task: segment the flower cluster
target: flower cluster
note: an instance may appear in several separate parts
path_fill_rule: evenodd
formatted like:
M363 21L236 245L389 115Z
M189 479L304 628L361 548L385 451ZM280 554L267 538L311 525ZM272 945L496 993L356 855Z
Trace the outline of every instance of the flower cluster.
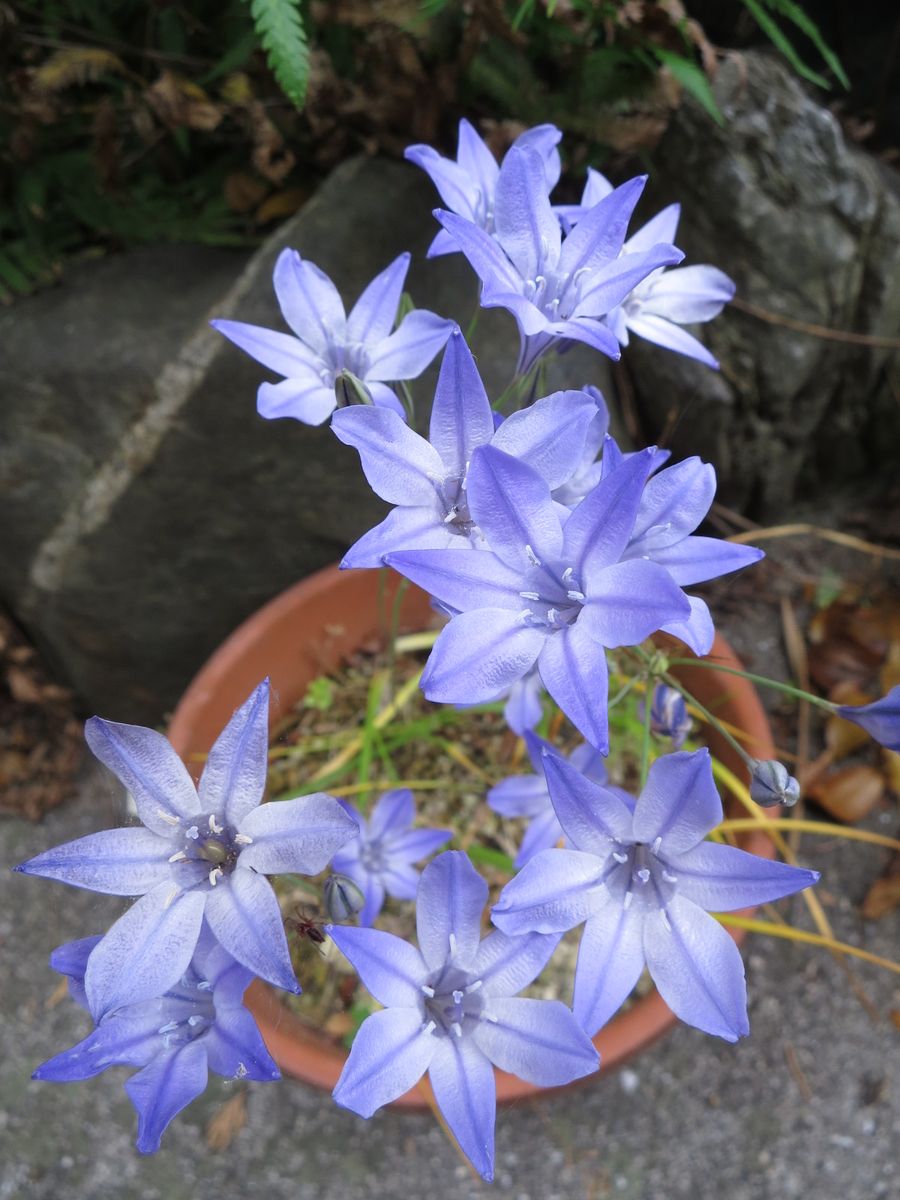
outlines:
M278 1072L242 999L252 974L288 991L298 991L277 898L267 876L333 871L324 886L333 939L382 1008L362 1022L333 1097L366 1118L428 1076L435 1100L464 1153L487 1180L494 1170L495 1066L542 1087L564 1084L598 1069L592 1038L626 999L646 966L672 1011L688 1024L732 1042L749 1031L743 968L735 943L713 915L790 895L816 881L815 872L753 856L708 837L724 817L707 750L681 750L692 726L683 696L641 643L660 630L706 656L715 636L707 604L686 589L756 562L761 551L697 534L716 493L715 470L695 456L674 464L655 446L626 453L609 434L607 403L593 385L541 395L543 360L579 341L615 358L632 333L716 367L714 356L682 325L710 320L733 295L733 283L714 266L681 267L674 205L628 236L644 177L615 186L591 172L580 206L554 207L549 196L560 175L559 131L547 124L522 133L499 164L469 122L461 122L456 161L416 145L406 155L434 180L444 204L430 255L462 252L481 281L481 305L506 307L519 325L518 369L510 388L492 405L461 329L434 313L400 306L410 255L401 255L367 286L348 315L331 279L291 249L278 255L273 284L290 335L226 319L213 323L225 336L282 378L259 386L259 413L322 424L357 451L371 489L393 508L347 551L343 568L391 567L427 591L445 620L421 677L427 699L462 706L502 700L510 727L525 738L534 774L503 779L485 797L496 815L530 820L510 877L493 900L491 933L482 928L489 886L461 850L445 850L419 873L415 865L445 846L454 830L415 827L414 795L399 785L366 810L321 793L265 805L269 686L264 681L236 713L211 749L197 788L170 745L154 731L92 718L85 731L91 748L129 790L143 825L91 835L39 855L16 869L92 890L139 898L105 935L60 947L51 960L96 1025L88 1038L38 1068L37 1079L84 1079L116 1063L139 1068L125 1086L139 1114L138 1149L154 1151L168 1122L205 1087L207 1072L268 1081ZM613 784L607 772L610 654L638 666L645 692L639 797ZM584 923L571 1003L517 997L543 970L564 932ZM426 435L415 431L407 386L444 350ZM896 689L881 702L840 712L897 748ZM794 782L778 763L756 763L738 746L766 803L789 804ZM416 906L417 947L373 926L387 898ZM560 721L540 722L554 706L585 739L566 758L553 743ZM651 733L671 741L671 749L651 762Z

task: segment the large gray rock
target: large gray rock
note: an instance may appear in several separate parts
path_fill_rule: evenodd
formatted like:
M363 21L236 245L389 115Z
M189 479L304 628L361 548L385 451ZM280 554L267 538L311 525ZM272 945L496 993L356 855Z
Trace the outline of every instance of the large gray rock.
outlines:
M894 190L898 180L845 140L835 117L814 101L786 65L762 53L750 53L723 64L714 88L726 122L720 129L695 103L686 102L676 115L654 158L652 204L680 201L683 213L678 239L690 262L714 262L737 280L738 299L795 320L890 338L900 337L900 204ZM900 359L895 351L847 345L774 325L732 308L700 333L723 363L720 374L634 339L627 358L648 432L663 429L676 407L683 413L672 442L677 456L700 453L720 467L720 497L759 516L773 517L787 504L895 468L900 445Z
M415 254L408 285L417 303L468 324L477 303L477 281L460 256L429 262L423 256L436 228L431 213L437 199L425 175L404 164L362 159L343 163L305 208L252 257L190 247L141 250L73 271L59 290L32 298L0 316L0 341L9 352L0 377L4 399L0 427L0 525L4 531L0 595L91 709L122 720L159 720L215 646L253 610L299 578L334 560L385 512L363 479L356 454L323 428L260 420L253 409L257 386L267 373L207 326L214 314L283 329L271 289L271 266L282 246L291 245L325 269L350 303L374 275L405 249ZM489 311L480 315L474 345L493 396L499 395L514 365L517 336L509 314ZM549 386L603 383L603 361L590 353L566 356ZM426 410L435 368L416 390Z

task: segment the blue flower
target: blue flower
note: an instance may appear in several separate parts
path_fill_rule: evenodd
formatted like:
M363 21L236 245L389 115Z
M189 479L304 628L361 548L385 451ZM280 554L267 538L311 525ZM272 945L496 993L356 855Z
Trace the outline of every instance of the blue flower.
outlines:
M422 168L431 178L448 209L489 233L493 233L495 194L500 168L493 154L471 124L463 117L459 126L457 158L455 162L440 155L430 146L419 144L409 146L405 152L406 159ZM513 143L514 147L529 147L538 154L543 164L546 191L548 195L559 179L561 165L557 147L562 135L554 125L544 124L525 131ZM452 236L442 229L434 239L428 251L429 258L459 250Z
M392 331L410 260L408 252L399 256L368 285L347 317L338 291L325 273L291 249L283 249L275 264L273 282L283 317L295 336L232 320L213 320L212 326L269 369L285 377L279 384L262 383L258 391L258 411L265 418L290 417L314 426L324 422L340 402L353 397L353 388L346 385L347 375L363 385L374 404L404 414L403 406L387 382L417 378L443 347L454 323L425 310L413 310L403 318L396 330Z
M552 394L504 420L496 431L493 413L475 362L462 334L456 329L448 341L435 393L428 441L407 427L397 415L387 409L357 406L336 412L331 425L338 438L358 450L364 472L376 495L398 507L350 548L341 564L343 568L380 566L385 554L406 549L464 549L481 543L481 534L471 516L467 496L467 472L476 448L489 443L533 466L552 489L564 484L581 463L585 435L596 414L596 402L584 392L564 391Z
M496 185L493 235L455 213L438 210L435 214L458 245L483 283L482 306L507 308L517 320L521 337L518 371L523 374L552 346L573 340L586 343L615 359L620 356L618 341L603 319L652 271L681 262L684 254L671 244L660 244L640 253L622 254L628 223L647 178L633 178L592 208L565 240L561 240L560 224L549 203L542 160L531 147L512 147L504 159Z
M175 1116L206 1089L208 1069L229 1079L277 1080L280 1076L250 1012L243 1005L242 998L253 974L234 960L204 926L190 962L180 979L162 996L127 1004L105 1013L92 1012L97 1028L81 1042L51 1059L36 1070L32 1078L52 1082L72 1082L90 1078L115 1065L141 1067L124 1085L139 1117L137 1148L143 1153L153 1153L159 1148L161 1136ZM90 956L102 939L91 937L59 947L49 959L55 970L68 977L72 998L90 1011L84 984Z
M659 684L653 689L649 718L651 732L659 736L671 739L673 748L677 750L681 748L691 730L692 722L683 696L676 689L665 684ZM645 712L646 700L643 700L640 707L642 718Z
M860 706L838 706L835 711L839 716L860 726L876 741L889 750L900 752L900 684L890 690L885 696L874 702Z
M492 788L486 796L488 806L503 817L531 819L514 865L519 869L537 853L557 845L565 836L553 807L544 770L544 754L553 750L548 741L528 733L525 739L534 774L507 777ZM575 747L567 757L569 762L587 778L601 785L607 786L607 774L602 755L588 743L581 743ZM630 804L634 800L615 786L608 788Z
M554 808L572 849L548 849L535 856L504 889L491 915L495 925L512 936L535 932L559 934L585 921L576 970L573 1011L590 1035L606 1023L631 992L646 964L663 999L681 1020L732 1042L749 1032L743 965L735 942L706 910L727 911L756 905L789 895L816 882L818 874L703 839L723 818L722 804L714 783L708 750L693 753L675 752L655 761L633 811L619 796L585 778L575 767L555 755L546 755L545 770Z
M197 789L175 751L162 735L150 729L92 718L86 725L86 738L95 755L118 776L133 798L143 826L104 831L65 844L30 860L14 869L103 893L142 897L114 924L91 956L84 981L91 1010L97 1020L122 1005L151 999L167 991L188 968L205 917L214 936L239 963L276 985L298 993L277 899L265 875L286 872L316 874L328 864L336 850L357 833L357 825L332 797L320 793L284 802L261 805L266 782L269 686L266 679L236 712L211 749Z
M716 369L719 363L699 340L680 327L685 324L701 323L713 319L734 296L735 283L718 268L703 264L670 270L658 269L637 284L622 302L606 316L607 322L623 347L629 344L629 331L656 344L696 359ZM680 205L672 203L628 239L622 247L622 255L648 252L655 244L674 242L680 215ZM556 208L565 226L573 226L587 214L591 208L613 192L613 186L598 172L590 168L581 205Z
M365 986L384 1008L363 1022L334 1092L335 1101L366 1118L413 1087L427 1070L437 1104L460 1146L484 1179L493 1179L496 1096L493 1065L540 1086L557 1086L595 1071L599 1063L596 1051L577 1025L570 1010L559 1001L512 998L539 974L558 942L558 935L531 934L511 939L497 930L481 940L481 919L489 889L462 852L444 852L424 869L419 886L417 908L418 949L387 932L349 927L329 927L332 938L356 968Z
M433 701L466 704L493 700L537 665L544 687L589 742L604 753L608 750L606 648L636 644L664 625L689 619L691 605L665 568L638 558L622 563L622 554L629 543L643 488L654 461L653 451L642 451L621 464L563 521L546 482L526 464L490 445L476 449L468 475L467 497L470 511L491 549L454 553L444 550L416 550L387 555L386 561L456 613L435 642L421 681L426 696Z
M412 829L415 813L413 794L409 789L398 789L381 794L367 820L348 800L341 803L359 826L359 834L344 845L333 860L333 869L354 881L364 894L365 902L359 914L359 924L370 927L383 906L385 894L400 900L415 900L420 875L411 864L428 856L451 839L454 831L428 828Z

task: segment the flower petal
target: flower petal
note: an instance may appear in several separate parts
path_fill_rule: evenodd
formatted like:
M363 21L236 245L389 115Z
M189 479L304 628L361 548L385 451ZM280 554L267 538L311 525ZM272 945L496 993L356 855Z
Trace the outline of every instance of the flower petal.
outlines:
M114 923L90 956L85 976L85 990L92 1016L98 1022L109 1012L126 1004L136 1003L163 995L186 971L198 941L205 905L205 895L200 891L183 892L170 883L162 883L145 895Z
M609 744L607 719L608 673L605 649L584 629L583 614L573 624L547 637L541 650L538 665L544 686L556 703L575 725L584 738L604 754L608 753Z
M630 842L632 838L633 815L621 798L612 791L590 780L570 762L555 753L544 752L543 767L552 803L561 826L575 848L603 857L608 855L616 841Z
M558 488L568 480L582 461L587 431L597 415L596 401L586 391L560 391L540 399L525 409L509 415L493 437L492 446L523 462L544 479L550 489Z
M412 379L418 377L442 349L455 326L454 322L442 318L427 310L416 309L406 315L395 332L373 347L365 380L386 381Z
M764 557L764 551L754 547L731 543L719 539L690 535L676 544L654 552L653 561L664 567L676 582L683 587L717 578L725 574L741 569L758 561Z
M443 829L420 828L409 831L391 840L389 847L390 858L409 863L417 862L433 853L454 836L453 830Z
M627 297L655 271L667 266L675 265L683 260L683 252L676 247L663 243L642 254L627 254L598 269L587 282L572 313L572 317L601 317L610 312L625 301ZM626 313L626 322L631 325Z
M646 785L637 801L634 814L634 840L651 845L660 839L660 852L665 855L682 853L698 845L710 830L723 820L722 803L713 778L709 750L703 748L695 752L679 751L662 756L651 765Z
M654 465L652 448L633 455L600 481L597 486L573 511L564 528L565 559L580 568L585 562L594 568L606 566L619 560L630 539L645 483Z
M473 216L476 185L469 173L461 164L444 157L431 147L423 144L415 144L405 148L404 157L427 173L435 185L444 204L455 213L460 213L467 217Z
M494 209L494 235L522 277L533 281L539 274L556 266L560 252L561 232L559 223L550 205L542 159L535 149L514 144L504 158L496 185Z
M308 379L312 371L318 376L325 364L315 353L294 336L247 323L222 319L210 321L211 326L265 367L286 378Z
M467 479L467 497L472 516L485 535L492 550L508 567L524 572L534 564L535 555L540 561L555 561L561 553L563 541L562 525L552 503L548 484L533 468L488 444L475 450Z
M522 572L510 567L489 551L472 549L461 551L439 549L408 551L388 554L385 558L388 564L455 611L503 608L517 614L523 610L524 602L520 595Z
M378 1109L401 1096L418 1082L431 1063L438 1047L438 1039L425 1032L422 1014L418 1008L391 1008L374 1013L364 1021L353 1042L352 1048L333 1093L335 1102L367 1119Z
M490 441L494 433L494 423L490 404L471 351L458 327L455 327L447 342L436 387L430 421L429 438L443 463L442 472L452 478L463 479L475 448Z
M427 971L422 955L407 942L392 934L379 930L346 926L328 925L327 931L337 946L353 965L364 985L379 1003L387 1008L406 1007L417 1009L422 1020L423 994L421 990Z
M429 1065L429 1078L438 1106L461 1149L482 1177L489 1182L494 1178L494 1129L496 1110L496 1092L493 1068L489 1060L469 1037L445 1037L435 1040L437 1049Z
M411 258L410 253L402 253L367 285L351 311L347 320L347 338L349 342L365 344L380 342L389 335L394 323Z
M444 466L438 453L426 440L416 433L395 413L389 409L375 406L353 406L337 410L332 420L332 429L339 440L357 449L363 470L370 485L381 498L393 504L420 506L434 506L438 485L444 477Z
M605 878L609 870L605 860L593 854L567 849L549 849L533 857L503 889L491 913L492 922L504 932L513 935L533 932L546 933L562 933L576 926L594 913L606 900Z
M210 750L197 790L202 809L216 813L230 826L239 826L244 818L261 803L266 784L268 744L269 682L267 677L254 690L247 699L234 713Z
M620 903L611 900L586 920L579 949L573 995L573 1012L579 1023L589 1036L594 1036L618 1010L634 989L644 967L643 914L633 906L627 909Z
M749 1032L743 962L735 942L718 922L689 900L675 895L666 907L664 921L662 912L646 914L643 927L645 954L648 968L663 999L680 1019L706 1032L734 1042Z
M504 998L495 1000L489 1006L490 1019L479 1022L472 1036L475 1043L497 1067L541 1087L559 1086L596 1071L599 1066L599 1055L569 1009L560 1001L523 998Z
M528 933L516 936L510 936L495 928L481 943L471 965L472 974L482 980L483 996L488 997L505 997L513 995L529 985L540 973L552 955L561 938L559 934Z
M627 239L623 248L625 253L637 253L648 250L658 243L670 243L674 242L680 217L680 204L674 203L666 207Z
M437 969L451 958L467 964L476 954L480 939L481 919L488 896L488 886L472 865L466 854L460 851L445 851L425 867L420 878L416 912L419 949L429 969Z
M523 280L494 238L476 225L460 216L437 209L434 215L456 242L458 248L465 256L484 286L482 306L491 306L499 301L499 297L508 294L522 299Z
M136 1146L141 1153L150 1154L159 1149L162 1134L177 1114L206 1089L208 1079L207 1056L203 1039L197 1039L168 1052L158 1055L150 1064L127 1080L124 1086L138 1114L138 1131Z
M250 1012L241 1005L221 1011L217 1008L215 1022L203 1036L209 1067L212 1071L228 1079L249 1079L264 1082L280 1079L280 1072L266 1047L254 1018Z
M576 226L563 243L559 262L560 272L572 274L586 268L594 270L618 258L623 246L627 227L647 180L646 175L635 177L615 189L582 215Z
M636 645L669 622L687 620L691 614L690 602L665 569L653 562L635 559L596 569L588 576L589 593L578 623L599 645L611 648Z
M369 813L368 832L369 841L399 834L410 827L415 817L415 803L412 791L407 788L390 790L381 794Z
M252 838L252 843L242 849L238 859L238 874L249 868L264 875L287 872L315 875L326 867L338 849L358 834L358 826L334 798L323 793L317 793L291 800L272 802L254 809L240 824L240 831Z
M129 827L98 832L49 850L13 868L19 872L57 880L73 886L102 893L126 896L142 895L158 885L172 879L172 869L168 861L172 851L172 842L143 827Z
M643 297L642 313L650 313L680 325L706 322L717 316L735 294L735 284L724 272L710 265L693 265L666 272L655 279L647 295ZM658 242L670 242L670 237L659 237Z
M206 919L214 935L226 950L239 962L274 985L294 993L301 990L294 976L278 902L268 881L253 870L242 868L242 855L235 870L215 887L206 892Z
M448 549L454 541L463 541L447 531L435 494L434 503L427 506L395 507L383 521L361 537L346 553L341 563L342 568L370 568L382 565L385 555L408 550L429 549Z
M94 755L118 777L133 798L140 819L152 832L170 837L177 822L187 820L200 811L196 789L186 768L166 738L156 731L139 726L116 723L93 717L85 725L85 737Z
M285 247L277 258L273 274L273 283L283 317L299 339L319 354L330 359L330 351L336 341L344 343L346 328L345 311L339 293L330 278L319 268L307 260L303 260L297 251Z
M715 633L712 617L706 602L697 597L687 596L690 606L690 617L684 621L668 622L660 627L662 631L680 639L699 657L703 657L709 653L713 644Z
M718 369L719 363L712 353L696 338L678 325L652 314L640 313L633 317L627 317L628 328L637 335L654 344L697 360L714 369Z
M532 819L524 835L514 865L519 869L532 858L541 851L555 847L562 843L567 844L563 830L551 805L545 812L539 814Z
M459 122L457 160L459 165L478 186L484 199L488 200L493 194L499 173L499 165L487 145L467 119L463 118Z
M661 471L647 482L642 497L628 549L632 557L681 542L693 532L706 515L714 499L716 488L716 473L711 464L705 463L698 457L694 456Z
M489 790L486 797L486 802L492 810L505 817L512 818L530 818L535 817L549 810L551 806L545 778L536 775L509 776Z
M792 866L779 861L765 859L733 847L705 841L689 850L668 858L671 872L678 877L677 893L708 911L722 912L759 905L794 893L814 884L820 877L818 872Z
M322 425L335 409L337 403L334 383L325 383L318 374L311 378L290 377L277 384L263 383L259 386L257 394L257 412L266 419L291 418L311 426Z
M491 701L531 669L548 640L544 631L524 624L519 614L508 609L482 608L455 616L440 634L431 652L422 677L421 686L426 697L431 701L468 704Z

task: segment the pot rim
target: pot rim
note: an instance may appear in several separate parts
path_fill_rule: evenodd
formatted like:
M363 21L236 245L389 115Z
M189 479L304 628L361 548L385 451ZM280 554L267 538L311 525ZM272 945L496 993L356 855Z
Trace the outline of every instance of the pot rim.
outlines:
M400 580L393 572L363 571L343 572L331 565L291 586L246 619L214 652L192 680L176 707L168 731L169 740L195 777L203 758L229 717L265 675L271 676L273 704L270 713L270 726L302 696L311 678L333 668L379 630L378 608L388 613ZM250 986L246 997L271 1055L286 1074L325 1090L333 1090L348 1053L324 1038L283 1005L272 988L258 980ZM748 734L748 750L761 760L777 757L769 724L753 684L745 678L684 666L672 671L685 680L708 708L712 699L730 722ZM601 1073L619 1066L669 1031L677 1021L655 988L609 1022L593 1040L601 1056ZM560 1089L541 1088L496 1069L498 1103L521 1100ZM432 611L427 595L409 585L402 598L401 625L420 628ZM732 747L713 731L708 738L711 752L743 779L747 771ZM774 857L774 842L760 829L738 837L741 848L765 857ZM710 656L726 666L740 667L740 662L725 638L717 632ZM425 1089L417 1086L392 1103L406 1110L431 1107ZM728 928L729 935L740 945L746 931ZM777 820L779 810L766 810L766 815ZM298 643L298 626L307 635Z

